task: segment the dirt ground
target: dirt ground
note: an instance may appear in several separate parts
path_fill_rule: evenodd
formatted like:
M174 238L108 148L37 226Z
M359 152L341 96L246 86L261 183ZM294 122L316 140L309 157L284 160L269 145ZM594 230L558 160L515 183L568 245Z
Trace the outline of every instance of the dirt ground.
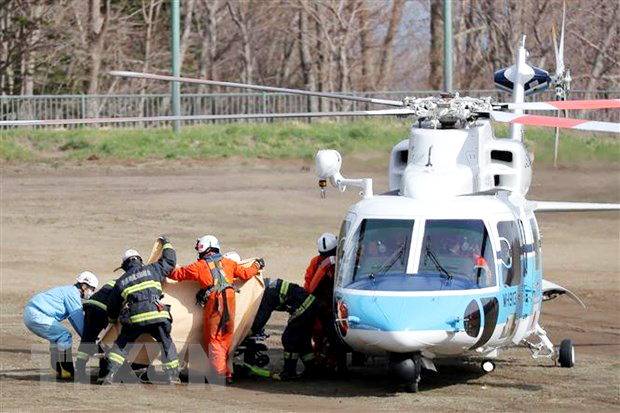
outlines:
M24 328L21 312L28 299L36 292L71 282L80 271L90 270L103 281L110 280L124 250L133 247L147 255L156 236L168 233L177 248L179 264L187 264L195 259L193 248L196 237L208 232L219 236L223 250L237 250L242 257L263 256L267 262L266 275L302 282L305 268L315 251L314 239L323 231L336 232L348 206L359 197L356 190L343 193L330 189L326 199L320 199L312 164L299 161L257 162L233 160L226 161L156 162L136 164L108 164L97 161L77 165L43 166L5 164L1 166L0 313L0 411L184 411L383 411L620 411L620 215L616 212L539 214L543 240L545 277L576 292L589 307L585 311L565 297L544 304L542 322L556 346L565 337L576 342L576 366L571 369L555 367L549 360L533 360L527 348L515 348L503 353L494 372L483 376L473 361L440 366L438 373L424 374L419 394L400 393L386 375L385 360L376 357L364 367L351 369L356 373L349 381L325 380L281 382L264 379L246 379L226 388L204 385L181 385L173 387L140 384L105 387L53 382L47 368L47 344ZM584 165L570 168L535 168L531 199L620 202L620 165ZM350 177L373 177L376 193L387 189L385 159L370 156L344 160L343 173ZM275 370L281 366L280 335L286 319L280 314L269 323L271 356Z

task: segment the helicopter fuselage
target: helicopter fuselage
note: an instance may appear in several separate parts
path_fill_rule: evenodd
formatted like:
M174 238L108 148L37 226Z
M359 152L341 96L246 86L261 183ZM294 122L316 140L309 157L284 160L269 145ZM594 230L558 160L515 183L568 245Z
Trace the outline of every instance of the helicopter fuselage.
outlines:
M359 201L347 213L340 232L334 296L337 330L342 339L355 350L369 354L402 353L420 353L427 357L454 356L474 350L488 357L497 356L497 350L519 342L534 331L542 303L542 260L538 228L534 214L512 204L507 197L484 195L461 196L448 200L421 200L401 196L381 195Z

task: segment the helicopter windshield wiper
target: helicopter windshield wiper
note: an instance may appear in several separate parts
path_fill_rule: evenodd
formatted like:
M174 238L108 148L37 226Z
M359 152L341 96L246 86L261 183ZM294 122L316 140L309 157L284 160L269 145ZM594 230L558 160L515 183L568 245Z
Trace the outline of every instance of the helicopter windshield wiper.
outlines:
M427 242L426 249L426 254L430 259L434 265L442 275L446 276L448 280L451 280L453 277L439 262L437 258L433 252L432 251L429 244Z
M388 271L398 260L398 259L402 257L405 250L406 241L402 246L391 255L377 270L370 273L368 278L375 279L375 274Z

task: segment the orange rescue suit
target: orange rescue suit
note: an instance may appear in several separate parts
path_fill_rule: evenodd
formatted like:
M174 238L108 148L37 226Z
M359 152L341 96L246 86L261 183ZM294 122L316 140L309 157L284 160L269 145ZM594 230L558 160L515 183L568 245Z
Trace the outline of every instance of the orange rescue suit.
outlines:
M209 255L185 267L176 267L167 277L179 281L189 280L198 281L202 288L215 288L211 291L203 312L204 319L203 323L204 345L210 362L217 374L231 377L231 373L228 367L227 358L233 336L235 313L235 292L233 288L225 288L222 293L214 284L214 277L211 271L217 267L215 262L218 258L225 277L228 284L233 284L235 279L247 280L259 273L259 264L255 263L249 267L243 267L232 260L226 258L222 258L218 256ZM222 322L225 303L229 316L227 322Z

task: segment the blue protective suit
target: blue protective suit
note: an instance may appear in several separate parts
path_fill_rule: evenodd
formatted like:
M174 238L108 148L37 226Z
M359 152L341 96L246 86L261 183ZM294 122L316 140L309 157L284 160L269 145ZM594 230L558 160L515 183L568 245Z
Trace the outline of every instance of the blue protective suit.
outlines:
M82 303L79 291L75 285L68 285L54 288L47 291L36 294L28 303L25 308L23 314L23 319L25 324L28 329L37 335L50 341L50 345L57 345L58 349L62 351L71 348L72 340L72 336L70 331L59 322L68 318L73 327L80 336L82 335L84 323L84 319Z

